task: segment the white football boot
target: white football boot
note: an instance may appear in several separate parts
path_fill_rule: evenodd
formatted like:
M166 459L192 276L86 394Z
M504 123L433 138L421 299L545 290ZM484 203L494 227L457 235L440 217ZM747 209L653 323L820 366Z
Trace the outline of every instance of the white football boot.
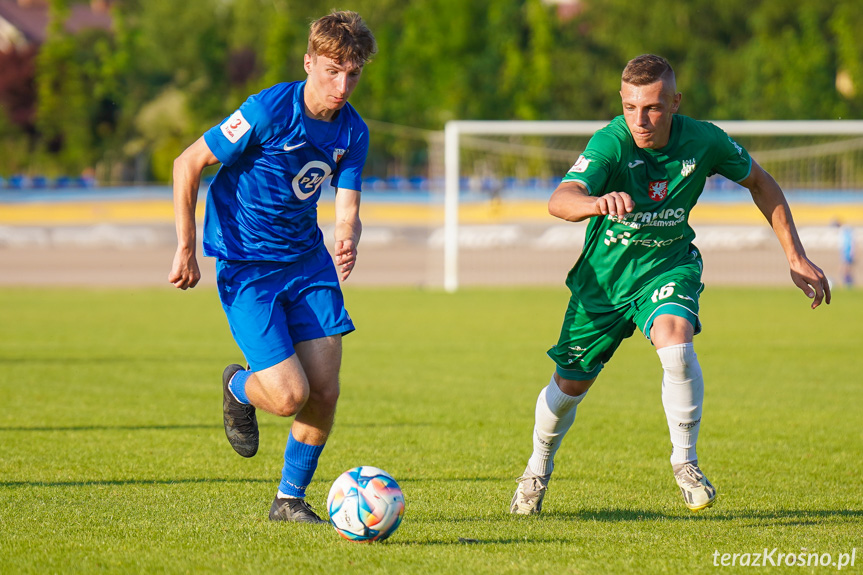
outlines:
M681 490L686 506L693 511L698 511L704 509L713 505L718 491L715 488L703 474L696 462L688 462L683 464L673 464L673 470L676 481Z
M541 512L543 500L551 474L542 476L536 475L528 467L522 476L517 479L518 486L513 497L510 508L511 514L526 515L538 514Z

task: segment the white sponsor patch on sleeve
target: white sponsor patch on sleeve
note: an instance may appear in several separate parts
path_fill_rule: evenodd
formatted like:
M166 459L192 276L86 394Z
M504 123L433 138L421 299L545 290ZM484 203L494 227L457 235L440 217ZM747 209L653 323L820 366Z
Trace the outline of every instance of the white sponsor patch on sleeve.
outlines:
M570 172L582 173L586 171L591 161L582 155L580 155L574 165L570 168Z
M232 114L220 127L222 132L231 143L236 143L251 127L248 121L245 119L240 110L238 110Z

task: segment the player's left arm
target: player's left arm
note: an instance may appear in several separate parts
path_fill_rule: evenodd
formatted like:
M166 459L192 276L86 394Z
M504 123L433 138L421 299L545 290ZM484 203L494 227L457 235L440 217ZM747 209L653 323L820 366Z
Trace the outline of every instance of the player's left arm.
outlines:
M361 192L356 190L341 188L337 188L335 202L336 225L335 230L335 259L341 280L345 281L350 275L356 262L358 245L362 230L362 226L359 214Z
M336 214L335 243L335 260L341 280L345 281L350 275L356 263L357 249L362 231L362 226L359 215L362 183L362 174L368 152L369 140L368 128L358 116L353 120L354 130L346 155L340 159L331 184L336 188L335 209Z
M818 307L823 301L828 304L832 301L829 283L823 271L811 261L807 257L795 226L789 206L782 190L773 177L752 159L750 174L739 183L749 190L756 205L770 224L784 251L789 263L792 281L812 300L811 309Z

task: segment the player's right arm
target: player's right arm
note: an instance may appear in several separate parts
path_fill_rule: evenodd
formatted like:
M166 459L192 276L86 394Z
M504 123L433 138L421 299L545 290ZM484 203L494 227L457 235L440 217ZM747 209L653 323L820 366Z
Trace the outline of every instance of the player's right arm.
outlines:
M597 197L591 196L587 188L581 181L564 181L555 189L550 198L548 205L549 214L570 222L579 222L594 216L611 215L624 215L631 212L634 208L634 202L628 193L615 191Z
M173 199L175 215L175 221L178 243L171 271L167 280L176 287L183 290L196 287L201 275L196 256L196 231L195 212L201 175L205 167L215 164L219 161L210 149L202 136L176 158L173 165Z
M635 205L630 195L622 191L614 191L603 194L592 194L591 191L597 192L606 189L615 166L622 162L624 137L628 137L628 131L622 117L618 117L610 124L593 135L583 153L579 156L550 197L548 206L549 214L570 222L579 222L596 216L617 215L622 216L632 211Z

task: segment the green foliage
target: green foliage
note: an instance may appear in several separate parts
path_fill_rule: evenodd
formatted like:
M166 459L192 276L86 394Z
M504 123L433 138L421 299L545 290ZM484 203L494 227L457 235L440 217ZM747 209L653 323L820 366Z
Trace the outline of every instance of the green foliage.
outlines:
M507 506L531 448L534 401L553 369L543 351L555 340L568 293L559 289L484 289L448 294L407 289L348 289L345 296L358 330L346 338L338 420L308 494L320 512L331 481L353 465L374 464L391 472L401 484L408 502L403 524L387 543L368 545L343 542L330 527L272 524L265 517L278 482L289 421L260 414L261 449L253 459L239 458L228 445L221 425L221 369L241 357L229 336L215 289L0 289L0 387L7 415L0 425L0 549L4 573L453 573L671 573L715 570L713 553L781 552L856 553L859 571L863 496L858 488L863 442L855 409L863 400L857 357L863 341L854 318L863 316L863 291L840 291L831 306L812 311L797 289L708 289L701 300L705 332L695 339L706 381L705 417L699 444L700 463L721 494L714 508L694 514L684 508L668 464L668 433L659 395L661 372L655 352L638 334L625 342L579 409L575 425L561 448L542 517L510 517Z
M73 36L65 31L63 24L69 14L69 3L65 0L52 0L46 41L37 54L37 121L38 135L37 156L47 167L48 174L78 174L93 169L99 161L109 160L119 138L126 134L118 133L118 114L126 94L124 72L128 66L128 53L119 46L124 37L123 22L118 18L115 36L99 30L86 30Z
M739 52L737 60L743 69L739 83L728 84L724 90L728 98L720 107L720 116L735 118L745 114L754 119L819 118L836 118L839 96L835 89L836 65L834 47L829 36L829 18L833 6L815 0L799 3L795 10L779 10L773 5L765 4L754 10L750 19L752 38Z
M37 63L37 84L38 94L37 125L44 139L45 145L57 152L59 167L66 172L79 173L91 163L94 152L89 109L91 102L87 88L87 80L77 39L65 33L63 25L69 13L66 0L52 0L50 4L50 18L48 30L48 39L39 53Z
M607 119L619 113L618 89L621 68L633 56L651 51L672 60L684 98L681 112L697 117L721 119L828 119L863 115L863 49L859 40L863 17L858 0L801 0L790 10L785 0L767 0L753 4L744 0L657 0L635 14L629 0L590 0L571 18L558 17L555 7L540 0L418 0L356 0L337 7L361 12L376 35L380 53L367 67L352 102L367 119L437 131L450 119ZM165 180L167 158L235 109L248 95L278 82L300 79L309 23L332 9L330 4L297 0L129 0L115 4L113 34L67 35L60 24L72 0L52 0L49 37L38 58L38 145L57 172L95 167L102 177L129 178L120 168L143 158L150 167L134 178ZM378 172L421 171L428 160L422 138L412 145L377 133L372 140L372 164ZM143 117L169 93L182 93L184 124L156 134L143 129ZM11 160L0 159L7 170Z
M299 35L293 24L287 2L276 0L273 4L274 9L266 26L264 35L265 43L262 50L264 70L257 85L257 91L284 81L292 76L291 71L302 70L300 62L289 62L289 55L292 54L291 48L294 41ZM247 95L240 95L241 99Z
M842 91L837 85L837 90L841 92L847 108L844 112L845 117L860 117L863 113L863 44L859 41L860 31L863 27L863 13L857 0L842 0L837 3L829 23L831 30L835 36L838 67L841 80L837 77L837 83L847 79L848 84Z
M160 181L167 181L171 178L173 161L183 150L194 133L194 124L187 99L189 95L174 87L169 87L152 100L143 105L135 118L136 128L141 137L129 145L138 145L151 152L151 169L154 178Z
M0 176L5 178L19 173L27 164L27 154L29 151L26 146L20 145L27 140L22 132L7 116L6 111L0 108L0 157L4 159L0 164Z

